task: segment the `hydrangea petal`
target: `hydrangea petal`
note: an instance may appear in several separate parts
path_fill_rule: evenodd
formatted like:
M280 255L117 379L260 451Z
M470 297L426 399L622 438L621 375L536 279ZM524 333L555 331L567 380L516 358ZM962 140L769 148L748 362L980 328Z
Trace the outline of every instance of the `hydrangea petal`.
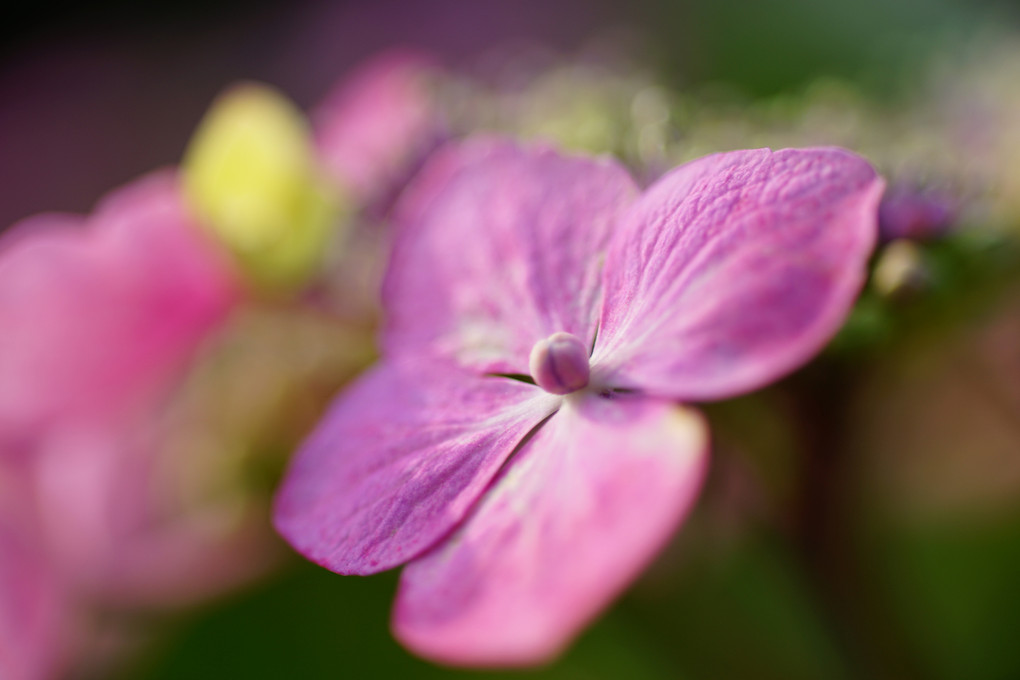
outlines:
M0 523L0 678L7 680L41 680L54 677L63 660L64 629L61 596L56 581L39 551L22 533Z
M62 579L80 591L109 603L181 606L223 590L264 570L270 554L265 548L265 517L259 511L257 521L238 512L237 505L180 501L180 490L168 483L177 462L159 447L166 435L155 420L92 431L66 428L53 433L33 451L30 483L36 498L40 531Z
M884 185L866 160L835 147L772 152L766 149L716 154L682 166L655 184L632 209L606 257L605 296L598 341L593 357L593 376L616 387L640 388L654 394L689 400L720 399L764 385L808 360L839 328L863 283L867 261L876 239L877 205Z
M323 163L336 181L364 204L380 198L409 173L412 165L441 138L445 126L430 83L439 71L437 64L428 55L398 48L377 56L360 65L331 91L313 116L320 155Z
M567 399L565 407L538 431L452 538L410 565L404 570L394 615L394 632L412 651L444 663L495 666L539 663L555 656L587 622L636 577L668 539L691 506L703 478L707 459L707 429L697 413L655 400L637 398L605 399L589 395Z
M305 557L339 573L367 574L402 564L422 552L457 525L528 431L555 409L558 400L525 383L496 377L474 377L451 367L382 362L347 390L296 456L277 498L275 522L280 533Z
M425 167L398 209L400 228L384 286L384 300L389 319L384 334L384 349L393 355L430 354L450 358L474 370L527 374L529 353L536 342L560 331L577 336L590 347L594 336L601 293L602 256L621 211L635 198L637 189L626 171L609 159L594 160L563 156L546 148L518 146L506 141L484 138L445 148Z
M0 450L59 420L80 420L112 417L126 408L135 408L172 376L208 333L229 311L241 293L228 266L192 225L181 204L173 175L161 174L142 179L101 203L92 217L86 220L60 216L32 218L0 238L0 359Z

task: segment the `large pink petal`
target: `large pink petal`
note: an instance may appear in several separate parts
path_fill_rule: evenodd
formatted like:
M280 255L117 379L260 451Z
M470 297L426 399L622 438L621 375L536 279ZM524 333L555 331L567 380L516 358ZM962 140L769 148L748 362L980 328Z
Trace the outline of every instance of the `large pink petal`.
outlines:
M639 388L655 394L688 400L719 399L764 385L808 360L839 329L863 282L866 264L876 237L877 206L884 184L865 160L842 149L819 148L771 152L766 149L718 154L682 166L655 184L633 208L609 250L605 271L605 298L597 346L593 355L594 375L613 386Z
M383 289L388 322L384 336L385 350L393 354L436 354L454 359L464 366L483 371L527 373L529 354L534 343L558 331L569 332L590 344L594 336L599 305L602 255L622 209L630 204L637 191L626 171L609 159L594 160L563 156L549 149L520 146L496 139L477 139L442 151L427 165L405 197L399 212L400 230Z
M114 418L124 410L144 403L177 371L214 326L220 323L240 294L228 265L196 229L182 206L173 175L163 174L144 178L107 199L87 221L61 216L32 218L0 238L0 394L0 450L55 423Z
M533 386L504 378L472 376L450 367L410 366L385 361L365 375L342 397L298 453L277 498L275 522L280 533L304 556L339 573L373 573L396 566L423 552L459 522L527 432L555 409L559 400Z
M564 408L543 426L506 469L502 477L452 538L405 568L394 614L395 634L415 652L442 662L471 665L513 665L539 663L556 655L582 627L628 585L670 537L693 502L705 470L707 431L697 413L662 402L635 397L607 400L587 395L568 399Z

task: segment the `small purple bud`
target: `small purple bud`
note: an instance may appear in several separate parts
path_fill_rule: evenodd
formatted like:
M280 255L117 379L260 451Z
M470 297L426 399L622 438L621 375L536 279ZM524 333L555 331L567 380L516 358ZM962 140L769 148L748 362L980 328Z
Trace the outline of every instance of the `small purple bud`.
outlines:
M590 372L587 348L580 339L570 333L558 332L536 343L530 354L529 367L536 384L552 394L565 395L588 386Z
M956 201L948 194L933 190L922 190L899 186L889 190L883 198L879 208L879 229L882 240L888 242L900 239L923 241L942 237L952 230L958 211Z

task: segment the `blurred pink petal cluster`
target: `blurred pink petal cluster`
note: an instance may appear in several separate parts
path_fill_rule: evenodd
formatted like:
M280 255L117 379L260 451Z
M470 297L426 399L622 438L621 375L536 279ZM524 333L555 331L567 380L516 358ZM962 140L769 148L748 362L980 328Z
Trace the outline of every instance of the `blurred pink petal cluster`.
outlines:
M77 427L91 430L115 428L151 408L209 332L220 324L240 297L240 285L223 256L201 235L184 208L174 175L167 173L147 177L105 199L87 219L58 215L34 217L15 226L4 237L0 254L0 312L5 332L0 341L0 442L6 456L45 445L45 440Z
M433 96L433 91L440 72L434 60L425 54L404 50L384 53L360 66L334 89L312 115L323 163L337 182L355 196L360 204L368 205L391 198L413 167L447 132L442 113Z
M38 216L15 226L0 243L0 325L6 329L0 343L0 462L23 507L15 509L23 533L30 534L38 554L51 560L46 573L57 581L40 587L70 589L76 593L135 591L166 587L168 580L187 580L173 565L193 559L201 538L159 516L153 473L158 446L151 439L157 413L202 343L223 324L241 297L241 285L225 257L198 231L183 205L175 176L168 172L148 176L104 199L90 217Z
M240 310L260 301L228 251L195 219L176 169L147 175L102 199L90 216L40 215L17 223L0 237L0 418L0 650L0 677L13 680L32 680L61 674L89 650L88 611L93 606L133 608L176 607L222 591L264 570L271 561L269 522L239 518L217 506L190 508L180 500L181 466L194 462L169 443L182 437L170 409L195 367L229 329ZM416 91L419 60L386 54L339 87L343 95L327 104L318 129L324 140L322 164L336 170L339 186L358 211L389 192L433 141L434 129L424 90ZM198 487L183 494L200 495L202 480L191 480Z

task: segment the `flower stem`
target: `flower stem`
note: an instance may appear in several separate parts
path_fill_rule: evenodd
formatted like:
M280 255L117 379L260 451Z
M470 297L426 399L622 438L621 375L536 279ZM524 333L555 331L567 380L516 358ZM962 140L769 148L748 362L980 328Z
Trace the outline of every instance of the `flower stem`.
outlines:
M829 619L837 641L854 677L865 677L877 680L922 680L929 676L912 648L895 612L890 611L862 550L860 493L854 460L849 444L850 411L856 384L854 367L835 361L817 362L791 380L803 442L802 468L795 502L792 540L824 613Z

